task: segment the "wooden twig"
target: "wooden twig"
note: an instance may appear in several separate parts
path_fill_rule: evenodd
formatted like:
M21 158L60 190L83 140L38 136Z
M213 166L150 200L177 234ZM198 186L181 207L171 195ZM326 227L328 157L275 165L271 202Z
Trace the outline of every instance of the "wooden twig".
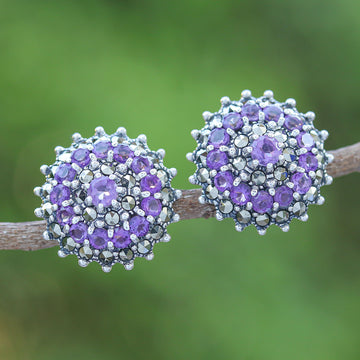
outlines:
M49 241L43 240L42 234L45 229L45 221L32 221L34 222L12 223L0 223L0 250L23 250L27 251L43 249L55 246L59 243L53 240ZM328 173L335 178L346 175L351 173L360 172L360 142L353 145L341 148L330 152L334 155L334 160L327 168ZM181 199L177 200L174 204L174 209L180 216L181 220L200 218L209 218L215 215L214 206L207 204L203 205L198 202L198 198L201 194L201 189L192 189L190 190L183 190L183 195Z

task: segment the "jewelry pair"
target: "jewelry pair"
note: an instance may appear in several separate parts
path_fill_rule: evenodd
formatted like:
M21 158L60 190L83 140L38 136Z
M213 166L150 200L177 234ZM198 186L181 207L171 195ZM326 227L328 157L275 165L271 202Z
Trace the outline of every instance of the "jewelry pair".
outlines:
M166 226L180 220L173 207L174 202L181 198L181 191L173 188L170 183L177 172L175 168L169 169L162 164L166 152L162 149L153 152L148 146L145 134L132 139L127 136L125 128L120 128L112 135L106 134L103 128L97 127L94 137L84 138L79 134L73 134L73 142L69 148L56 147L56 162L49 166L44 165L40 168L46 179L45 185L34 189L35 194L43 199L41 207L35 210L36 216L44 218L48 224L43 238L58 241L60 248L58 253L61 258L73 253L78 257L80 266L85 266L94 261L99 262L104 272L109 272L115 263L122 263L127 270L133 269L135 257L153 258L153 248L156 243L170 241ZM201 202L215 205L217 220L232 217L239 232L252 223L262 235L271 224L277 225L284 231L288 231L290 223L294 217L304 221L308 219L307 211L309 204L322 204L325 200L320 194L320 186L332 183L332 178L326 172L326 165L332 161L332 155L324 151L324 142L328 136L328 131L318 131L313 124L314 112L299 113L294 99L289 99L282 103L275 100L271 91L266 91L261 98L254 98L249 90L244 90L239 101L231 101L228 97L221 98L221 108L217 113L204 112L205 127L190 132L198 144L195 151L186 155L196 166L196 171L189 181L202 187Z

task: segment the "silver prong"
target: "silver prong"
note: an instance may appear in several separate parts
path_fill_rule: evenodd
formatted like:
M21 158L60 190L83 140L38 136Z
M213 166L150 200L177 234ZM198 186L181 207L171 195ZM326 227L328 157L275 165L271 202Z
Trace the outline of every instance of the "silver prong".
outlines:
M69 255L64 252L65 251L59 250L58 252L58 256L61 258L64 258Z
M292 108L296 107L296 100L292 98L288 98L286 101L286 105Z
M265 90L267 91L264 91L264 95L266 98L271 99L274 97L273 91L269 90Z
M305 115L306 118L310 121L314 121L316 116L314 112L310 111L308 111Z
M102 266L102 271L106 273L108 273L112 270L112 266L109 266L106 265Z
M42 188L40 187L35 187L33 191L35 195L40 197L41 196L41 192Z
M252 94L250 90L246 89L241 92L241 97L247 99L247 98L251 98Z
M95 130L95 134L98 136L104 136L106 134L104 128L100 126L98 127L96 127Z
M89 263L87 261L83 259L79 259L78 262L79 266L84 267L88 266Z
M195 129L191 131L191 135L196 141L197 139L198 138L200 133L199 130Z
M175 168L170 168L169 170L173 178L174 177L177 175L177 169Z
M260 235L265 235L266 233L266 229L258 229L259 236Z
M223 106L225 106L229 105L231 101L229 97L225 96L223 97L222 97L220 101Z
M192 162L193 160L193 153L190 152L186 154L187 161L188 160Z
M129 263L124 265L125 270L128 270L129 271L133 269L134 267L134 263L132 262Z
M116 134L121 135L126 135L126 129L123 127L119 127L116 132Z
M157 152L159 156L163 159L164 158L166 153L164 149L158 149Z
M48 171L49 167L48 165L42 165L40 168L41 173L44 175L46 175Z
M34 211L35 216L39 218L43 218L44 214L43 210L40 208L36 208Z
M146 143L147 142L147 138L145 134L140 134L137 138L137 140L143 143Z
M62 146L56 146L54 150L56 154L56 155L60 155L61 153L62 151L63 153L64 149Z
M317 201L317 204L320 205L324 204L325 200L326 199L322 196L320 196Z
M154 254L153 253L149 253L145 258L146 258L146 260L150 261L154 259Z
M328 138L329 134L327 130L322 130L320 133L322 139L325 140Z
M209 121L213 114L212 113L208 111L204 111L202 114L202 116L205 121Z
M73 141L76 142L77 142L82 139L82 137L80 133L74 133L72 136Z
M332 163L334 159L334 155L330 153L327 153L326 155L329 163Z
M333 177L329 175L328 175L325 177L326 185L331 185L333 181Z

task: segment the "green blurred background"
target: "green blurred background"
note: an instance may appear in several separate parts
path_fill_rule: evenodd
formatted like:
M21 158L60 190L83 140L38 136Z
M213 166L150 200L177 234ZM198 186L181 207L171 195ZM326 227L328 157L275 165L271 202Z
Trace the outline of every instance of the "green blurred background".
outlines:
M317 114L316 127L330 131L327 149L333 149L359 141L360 29L360 2L355 0L243 0L194 0L172 1L148 0L80 0L74 1L0 0L0 190L1 198L0 215L2 221L34 221L33 209L40 203L31 190L44 182L38 166L53 163L55 145L69 146L73 131L91 137L94 127L101 125L110 133L120 126L126 127L131 138L145 132L152 148L166 148L165 164L180 171L173 184L179 188L191 188L187 179L195 167L185 159L186 152L193 150L195 143L189 134L192 129L203 127L202 111L218 111L220 96L239 98L243 89L250 88L257 97L270 87L278 100L295 97L300 111L314 110ZM293 222L289 234L272 227L263 238L252 228L237 234L231 221L218 222L214 219L185 221L169 226L172 242L156 246L154 261L138 260L132 273L116 265L110 274L104 274L96 263L85 269L79 268L75 257L58 259L55 248L35 252L1 251L0 256L0 359L79 359L175 359L323 360L360 358L360 311L359 174L338 179L323 191L327 203L321 207L311 206L309 223Z

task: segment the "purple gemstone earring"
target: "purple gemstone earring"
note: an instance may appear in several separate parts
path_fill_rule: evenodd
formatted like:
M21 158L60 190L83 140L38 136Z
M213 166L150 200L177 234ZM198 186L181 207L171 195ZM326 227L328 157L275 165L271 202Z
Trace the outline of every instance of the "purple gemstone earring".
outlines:
M141 135L134 139L127 137L125 128L119 128L115 134L107 135L102 127L98 127L93 137L87 139L78 134L73 135L73 142L69 148L56 147L56 162L51 166L42 165L41 170L46 177L45 185L34 189L35 194L43 199L41 207L35 210L36 216L44 218L47 222L47 228L44 234L44 239L58 239L60 249L58 253L61 258L73 253L79 258L79 265L84 267L94 260L101 265L104 272L109 272L115 263L120 263L128 270L133 269L135 257L145 257L148 261L153 259L153 245L161 241L166 242L170 240L166 228L171 223L179 221L179 216L173 212L172 204L181 197L181 191L171 188L171 180L176 174L176 168L167 169L163 164L165 150L151 151L147 145L146 135Z
M197 143L196 151L187 154L188 160L194 162L197 168L195 174L189 178L189 182L202 186L202 195L199 199L200 203L210 203L216 207L216 219L221 220L227 217L233 218L236 224L236 228L239 232L251 224L255 225L260 234L265 234L267 228L272 224L279 226L283 231L288 231L291 220L297 218L305 222L308 218L307 211L309 204L324 204L324 199L320 194L320 186L331 184L333 178L326 173L326 165L333 160L333 156L324 150L324 142L328 136L327 130L318 131L313 124L316 115L312 112L300 113L296 108L295 99L289 99L282 103L275 100L272 91L265 91L264 97L254 98L249 90L244 90L240 101L232 101L227 97L221 98L221 108L217 113L204 112L203 116L206 124L200 131L193 129L192 134Z

